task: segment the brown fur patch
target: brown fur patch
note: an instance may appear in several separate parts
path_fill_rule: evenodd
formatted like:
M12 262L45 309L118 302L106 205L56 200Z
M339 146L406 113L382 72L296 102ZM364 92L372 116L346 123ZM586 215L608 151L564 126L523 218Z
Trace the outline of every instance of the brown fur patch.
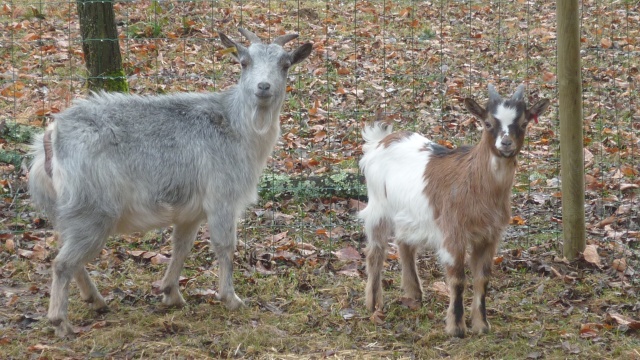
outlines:
M465 247L471 236L497 242L495 229L502 229L507 225L510 218L510 197L516 166L515 159L500 159L507 168L502 171L507 175L500 179L496 179L491 168L492 146L490 136L485 130L481 142L466 153L452 153L448 156L435 156L431 157L424 173L424 177L427 184L423 192L433 206L435 220L446 238L447 249L454 258L457 254L464 253Z
M47 130L44 135L43 142L44 149L45 151L45 163L44 167L46 172L49 177L52 177L52 146L51 135L52 131L51 130Z
M383 139L380 141L379 146L381 145L385 148L387 148L392 144L395 142L398 142L411 136L412 134L411 132L405 131L399 131L388 135Z

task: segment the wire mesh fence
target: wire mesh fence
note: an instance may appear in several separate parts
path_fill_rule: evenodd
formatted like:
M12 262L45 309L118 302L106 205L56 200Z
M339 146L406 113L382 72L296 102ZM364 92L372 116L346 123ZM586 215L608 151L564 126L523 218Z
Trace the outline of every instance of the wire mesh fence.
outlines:
M246 27L267 40L289 31L301 34L297 42L314 41L314 52L309 60L293 70L281 118L282 134L261 182L261 200L246 212L239 226L242 252L248 259L259 249L277 249L287 243L310 244L308 249L298 245L302 261L314 261L314 257L330 256L340 243L362 246L361 226L354 215L366 202L364 184L359 180L360 131L364 122L374 120L378 111L395 123L395 128L419 131L448 148L478 142L481 126L463 109L462 101L466 96L485 101L487 84L494 83L502 94L512 93L518 84L526 83L526 98L530 104L541 98L552 99L552 109L529 128L527 143L521 155L513 197L513 219L505 238L505 247L559 250L562 228L557 110L555 3L546 1L344 1L201 1L120 1L114 3L122 58L131 93L143 95L185 91L214 91L233 85L241 69L222 53L217 34L218 30L238 39L237 26ZM587 201L586 207L589 241L607 243L613 256L637 263L640 238L640 206L637 198L640 179L638 88L638 39L640 12L638 1L582 1L583 95ZM6 1L0 11L0 116L2 140L0 151L3 197L1 231L6 234L22 234L49 227L31 208L25 189L25 142L75 99L86 96L86 77L75 1Z

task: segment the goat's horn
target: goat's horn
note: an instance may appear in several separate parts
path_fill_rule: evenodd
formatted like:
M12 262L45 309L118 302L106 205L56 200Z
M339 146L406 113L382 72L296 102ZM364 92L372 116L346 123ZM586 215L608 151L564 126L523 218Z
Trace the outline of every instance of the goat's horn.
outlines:
M252 43L262 43L261 39L255 34L254 33L243 28L238 28L239 32Z
M278 45L283 46L288 42L298 37L298 34L288 34L280 36L273 40L273 43Z
M520 84L517 88L515 92L512 97L513 100L517 100L518 101L523 99L524 91L524 84Z
M497 92L493 84L489 84L488 87L489 99L492 100L501 100L501 97Z

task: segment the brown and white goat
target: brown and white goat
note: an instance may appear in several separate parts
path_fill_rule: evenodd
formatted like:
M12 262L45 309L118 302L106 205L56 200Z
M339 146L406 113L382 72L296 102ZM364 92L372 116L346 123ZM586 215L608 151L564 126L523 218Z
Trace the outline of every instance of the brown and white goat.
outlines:
M368 240L366 302L369 311L383 308L382 272L388 238L393 235L398 245L402 267L402 287L406 296L421 301L423 293L416 265L417 252L428 246L434 248L445 271L450 294L450 301L446 319L446 333L463 338L467 330L464 319L463 292L465 285L465 253L469 246L474 295L471 307L472 331L486 334L490 327L486 317L485 296L494 256L503 232L510 219L510 196L517 164L516 158L523 144L528 123L546 110L550 102L544 98L527 110L523 97L524 86L520 85L511 98L503 99L491 84L488 85L489 98L485 109L469 97L464 101L466 108L483 123L482 139L477 145L450 150L433 142L417 133L401 132L392 133L391 126L382 122L377 122L363 129L364 155L359 164L366 177L369 203L358 215L364 220L365 232Z

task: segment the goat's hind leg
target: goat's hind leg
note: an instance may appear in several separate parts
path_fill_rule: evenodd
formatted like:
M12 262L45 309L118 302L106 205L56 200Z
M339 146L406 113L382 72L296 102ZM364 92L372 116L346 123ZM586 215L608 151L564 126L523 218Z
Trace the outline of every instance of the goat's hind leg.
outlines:
M213 215L209 215L208 221L211 237L211 245L217 256L219 267L219 293L218 297L225 305L230 310L235 310L244 306L244 303L235 293L233 282L233 258L237 243L236 234L236 225L237 217L235 212L230 211L222 212L218 210Z
M104 220L86 219L77 218L60 219L60 224L64 224L65 228L60 232L62 245L58 254L52 264L52 281L49 308L47 317L55 329L55 335L63 337L73 334L73 328L68 319L68 299L69 285L72 277L77 280L82 298L91 301L94 308L104 308L106 304L84 268L84 264L96 257L104 245L110 226Z
M473 299L471 309L472 331L476 333L488 333L490 329L490 325L487 320L486 311L486 294L488 285L492 270L493 257L495 253L496 247L494 244L481 244L472 247L470 262L473 279Z
M423 295L423 291L417 269L416 259L417 255L417 247L415 246L404 243L398 243L402 269L402 286L406 297L416 300L420 303Z
M167 306L173 306L180 307L185 305L186 303L181 294L179 288L179 277L186 259L190 252L196 237L197 231L199 226L199 222L184 224L175 224L172 235L172 254L170 263L162 281L162 285L163 298L162 303Z
M365 296L366 306L369 311L373 312L377 309L382 311L383 305L382 271L386 256L387 242L392 230L391 223L386 219L372 219L366 218L364 226L368 242L366 253L366 262L367 280Z
M81 268L75 272L74 277L78 286L80 293L82 299L91 306L92 309L100 313L108 311L107 305L104 299L97 289L94 283L91 279L86 269L82 265Z

